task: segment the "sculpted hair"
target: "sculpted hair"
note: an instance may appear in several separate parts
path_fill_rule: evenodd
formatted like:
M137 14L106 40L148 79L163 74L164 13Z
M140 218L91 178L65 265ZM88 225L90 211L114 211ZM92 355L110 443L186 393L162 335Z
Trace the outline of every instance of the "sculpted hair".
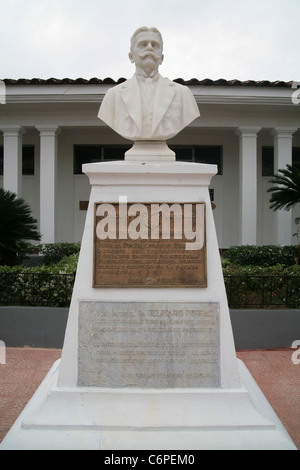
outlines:
M153 32L158 35L159 38L163 49L163 41L162 36L160 32L157 28L153 27L148 27L145 26L138 28L133 34L131 38L131 49L133 45L136 38L139 33L144 32Z

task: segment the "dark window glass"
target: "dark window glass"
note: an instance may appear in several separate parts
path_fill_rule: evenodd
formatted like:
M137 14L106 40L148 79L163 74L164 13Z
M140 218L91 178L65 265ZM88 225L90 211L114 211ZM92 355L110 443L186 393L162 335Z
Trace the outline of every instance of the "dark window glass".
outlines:
M74 145L74 174L82 174L82 165L86 163L94 163L104 161L111 161L124 160L124 156L125 152L131 148L131 146L112 146L90 145Z
M262 147L262 176L273 176L274 174L274 148L272 147ZM292 150L292 165L300 169L300 147L293 147Z
M125 152L131 148L131 146L124 147L124 146L107 146L103 147L103 160L106 161L124 160L124 156Z
M3 146L0 146L0 176L4 175L3 174Z
M223 175L223 163L222 146L178 146L174 145L169 147L175 152L177 161L194 162L199 163L214 164L218 166L218 175Z
M22 174L25 175L34 175L35 166L34 165L34 158L35 154L34 149L35 151L34 146L33 146L27 145L29 146L23 146L22 151Z
M35 170L34 161L34 146L30 145L27 145L22 147L22 175L34 175L34 168ZM3 146L0 146L0 174L2 177L3 173L4 150Z
M172 150L175 152L177 161L189 162L193 162L193 147L175 146L169 146L171 150Z
M273 176L274 174L274 148L272 147L262 147L262 176Z
M101 150L102 152L102 147L99 145L74 145L74 174L82 174L82 165L86 163L95 163L101 161L102 157Z
M300 170L300 147L294 147L292 153L292 162L293 166L294 166Z
M222 175L223 173L222 150L222 146L196 146L195 149L195 162L202 163L210 164L214 164L218 166L218 175Z

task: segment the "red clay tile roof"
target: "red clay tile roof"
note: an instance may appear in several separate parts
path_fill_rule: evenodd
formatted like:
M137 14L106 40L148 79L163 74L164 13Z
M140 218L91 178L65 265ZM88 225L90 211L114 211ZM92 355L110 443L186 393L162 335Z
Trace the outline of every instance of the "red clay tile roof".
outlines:
M6 85L79 85L93 85L101 84L112 85L124 82L126 79L122 77L116 81L109 77L101 79L95 77L90 79L79 78L73 79L68 78L58 79L54 78L42 79L35 78L31 79L19 78L21 79L2 79ZM293 81L286 82L282 81L276 81L272 82L267 80L259 81L247 80L247 81L219 79L215 80L208 79L200 80L193 78L189 80L183 80L182 78L178 78L173 81L175 82L190 86L226 86L231 87L235 86L250 87L268 87L291 88Z

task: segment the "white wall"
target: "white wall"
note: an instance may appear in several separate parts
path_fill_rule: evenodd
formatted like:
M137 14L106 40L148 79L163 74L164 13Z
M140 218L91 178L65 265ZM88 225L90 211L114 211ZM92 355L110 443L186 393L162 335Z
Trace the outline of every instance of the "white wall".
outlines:
M30 206L32 211L32 216L38 220L39 220L39 213L40 209L39 200L39 191L40 187L39 182L39 163L40 147L38 133L35 131L29 131L23 136L23 145L34 145L35 149L34 175L24 175L22 178L22 191L21 195ZM3 176L0 176L0 187L3 187ZM0 140L0 145L3 145L3 139L1 135Z
M217 231L219 246L223 248L238 244L239 185L239 139L235 132L238 126L255 126L264 128L258 133L257 214L258 218L257 231L257 244L268 244L275 243L274 228L274 214L269 208L268 182L270 178L261 176L261 146L266 145L273 146L273 139L270 133L272 128L281 126L299 128L293 138L293 146L300 146L299 112L300 106L291 105L289 94L292 90L270 88L232 87L196 87L195 91L202 116L194 122L197 127L186 129L169 142L178 145L223 145L223 175L214 177L211 184L214 194L216 207L213 213ZM88 200L90 191L88 180L85 175L73 175L73 144L129 144L97 119L101 93L107 91L99 87L94 88L78 87L65 89L52 87L11 87L11 95L12 103L1 107L0 125L22 125L26 130L23 140L23 144L34 144L36 159L35 176L23 176L22 180L24 197L31 206L35 217L39 218L40 177L39 173L40 139L36 126L57 125L62 131L58 138L56 218L56 241L77 241L81 239L86 213L79 210L79 201ZM64 98L65 91L77 93L73 102L69 95ZM300 214L299 206L292 214L293 221ZM236 94L244 96L244 101L236 98ZM3 145L2 131L0 133L0 145ZM0 187L4 179L0 176ZM293 233L297 230L294 223Z
M96 129L90 129L84 130L79 128L77 129L71 129L63 131L59 137L58 164L58 192L57 217L57 241L81 241L86 215L86 211L79 210L79 201L89 201L90 189L90 184L86 175L73 175L73 151L74 145L95 145L116 144L120 145L125 144L125 140L118 136L110 130L100 128Z
M73 148L75 144L124 145L129 143L107 128L64 128L58 138L56 219L56 242L81 241L86 215L86 211L79 210L79 201L89 201L90 186L86 175L73 175ZM223 175L217 175L213 178L210 186L214 191L214 202L216 206L213 212L217 232L219 247L224 248L238 244L239 182L239 145L238 138L233 129L227 130L217 130L198 128L184 130L168 143L176 145L223 145ZM258 218L257 231L257 245L275 244L274 225L274 212L269 209L269 201L270 195L267 191L271 177L262 177L261 166L261 146L273 146L273 139L269 131L261 131L258 135L258 142L257 185L258 197L257 214ZM22 176L22 195L31 206L34 218L39 219L39 201L40 179L39 170L40 142L39 135L36 130L30 130L23 136L23 145L30 144L35 146L35 176ZM292 146L300 146L300 135L296 134ZM293 221L300 216L300 207L293 210ZM0 187L3 183L3 178L0 176ZM294 222L293 233L296 233L296 226ZM292 242L297 243L296 236Z

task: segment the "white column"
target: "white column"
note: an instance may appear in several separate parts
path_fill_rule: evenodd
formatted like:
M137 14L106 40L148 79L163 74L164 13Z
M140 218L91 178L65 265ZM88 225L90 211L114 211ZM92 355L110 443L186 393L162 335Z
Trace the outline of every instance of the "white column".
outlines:
M21 126L2 126L1 129L3 132L4 154L3 188L6 190L9 190L17 194L18 197L22 196L22 137L25 131Z
M276 128L271 131L274 139L274 173L277 174L279 169L285 169L287 164L292 164L292 137L297 128ZM292 242L292 211L280 210L275 212L275 239L278 245L290 245Z
M55 243L55 238L56 195L57 148L57 137L59 133L59 126L46 126L37 128L40 133L40 231L42 235L42 243Z
M236 132L239 137L239 223L239 245L255 245L257 240L257 134L261 128L247 126L249 127L239 127Z

